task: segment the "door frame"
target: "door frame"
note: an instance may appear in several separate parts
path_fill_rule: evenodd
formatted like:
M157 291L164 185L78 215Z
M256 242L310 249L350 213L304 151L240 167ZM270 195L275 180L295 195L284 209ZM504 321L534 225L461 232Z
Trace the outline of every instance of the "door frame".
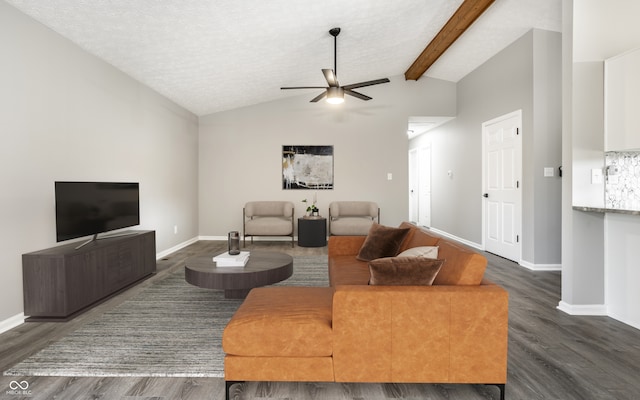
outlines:
M518 206L517 209L517 217L520 229L519 235L518 258L515 262L519 263L522 259L522 243L523 245L522 234L523 205L522 201L523 183L522 172L523 174L523 154L522 149L523 145L522 112L522 108L484 122L482 124L482 191L479 197L482 204L482 249L486 251L487 235L487 218L486 213L487 211L486 202L483 196L487 191L487 167L486 150L487 132L486 127L495 123L518 116L519 122L518 126L520 139L518 142L519 146L518 152L519 158L519 175L518 179L519 183L519 189L516 194Z

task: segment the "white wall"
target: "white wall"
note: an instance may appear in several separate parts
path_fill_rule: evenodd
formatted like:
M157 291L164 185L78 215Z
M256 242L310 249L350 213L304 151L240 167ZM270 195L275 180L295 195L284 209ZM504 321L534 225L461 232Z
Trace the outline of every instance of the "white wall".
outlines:
M299 96L209 115L200 119L200 235L223 237L231 230L242 230L242 207L247 201L264 200L286 200L294 202L297 216L302 216L304 209L302 199L312 197L316 192L321 215L327 216L329 203L335 200L375 200L381 208L381 223L394 226L408 219L408 141L406 136L408 117L415 115L435 115L450 116L455 114L455 83L426 78L415 81L405 81L403 77L390 77L391 83L366 88L362 92L373 97L368 103L348 96L343 106L335 107L324 102L310 103L316 92L307 91ZM334 189L314 191L282 189L282 145L334 145ZM387 180L387 173L392 173L392 181Z
M533 29L458 82L456 119L413 140L410 145L413 149L430 142L432 149L432 227L477 244L482 244L482 123L519 109L523 109L523 206L522 257L529 267L549 268L560 264L560 224L561 182L559 177L543 178L543 167L558 167L561 162L561 106L560 102L561 60L561 34ZM446 174L450 169L453 173L453 179Z
M603 135L604 123L604 68L602 60L593 62L573 62L574 99L573 103L574 125L575 134L573 136L573 171L571 176L573 189L573 206L604 207L604 195L605 187L604 182L593 184L591 177L592 169L602 169L604 165L604 139Z
M571 160L564 160L564 165L571 165L571 169L565 172L565 184L572 187L572 203L564 205L564 213L572 216L572 226L563 225L569 234L565 239L566 243L563 258L563 302L561 306L565 309L574 308L574 313L604 313L604 267L603 234L604 214L588 213L572 210L571 205L602 207L604 198L604 184L591 184L591 168L602 168L604 163L603 144L603 62L583 62L572 64L572 106L569 111L572 116L573 133L571 137Z
M638 268L638 260L640 260L640 216L635 216L616 214L607 214L605 224L604 236L605 248L605 298L608 313L610 316L640 329L640 294L637 286L640 281L640 268Z
M582 62L601 61L640 46L640 27L638 23L638 15L640 15L640 3L636 0L608 0L604 2L600 0L581 0L577 1L571 0L573 4L573 28L574 32L573 49L573 62Z
M599 156L598 146L604 147L604 127L601 120L602 110L601 65L605 59L640 46L640 27L635 19L640 13L640 3L635 0L613 0L605 2L597 0L563 0L563 23L567 31L571 33L572 39L564 44L563 52L564 72L563 76L564 94L565 111L563 116L564 140L563 162L575 170L569 177L585 180L584 174L591 168L605 163ZM571 201L586 201L593 196L589 189L570 178L564 182L563 229L566 233L563 249L562 301L558 307L567 312L577 314L590 314L605 313L640 329L640 313L636 310L640 301L640 294L637 290L637 260L640 256L640 249L637 232L640 227L639 216L585 213L571 209ZM591 129L577 129L590 125ZM594 118L593 112L600 109Z
M161 252L197 236L198 223L197 214L197 118L109 65L88 54L70 42L6 4L0 1L0 112L2 143L0 147L0 221L0 281L4 284L0 293L0 330L10 324L19 322L23 310L21 254L55 245L54 180L136 181L140 183L141 197L141 229L156 230L157 251ZM179 233L174 236L173 225L179 225Z

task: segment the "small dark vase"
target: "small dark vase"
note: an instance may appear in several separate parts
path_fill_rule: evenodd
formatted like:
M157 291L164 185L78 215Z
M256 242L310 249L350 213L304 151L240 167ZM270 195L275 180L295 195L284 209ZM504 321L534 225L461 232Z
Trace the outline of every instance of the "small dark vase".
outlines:
M237 231L232 231L228 233L228 251L230 255L236 255L240 254L240 246L239 244L240 240L239 232Z

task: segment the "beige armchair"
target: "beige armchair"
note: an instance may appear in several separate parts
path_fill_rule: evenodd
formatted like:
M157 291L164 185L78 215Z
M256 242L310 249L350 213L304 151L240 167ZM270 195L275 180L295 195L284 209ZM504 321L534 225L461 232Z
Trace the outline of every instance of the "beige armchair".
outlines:
M380 223L380 210L377 203L368 201L336 201L329 204L329 235L339 235L366 236L370 228L374 221Z
M292 244L292 248L294 245L294 207L293 203L284 201L257 201L246 203L243 209L243 245L246 246L246 237L250 235L253 244L253 236L291 236Z

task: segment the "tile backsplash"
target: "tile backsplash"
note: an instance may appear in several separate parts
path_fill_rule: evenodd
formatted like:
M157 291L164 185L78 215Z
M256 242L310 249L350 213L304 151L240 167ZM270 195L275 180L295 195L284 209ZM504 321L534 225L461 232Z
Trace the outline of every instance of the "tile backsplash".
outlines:
M637 211L640 210L640 152L607 152L605 155L606 180L605 191L605 208L631 210Z

